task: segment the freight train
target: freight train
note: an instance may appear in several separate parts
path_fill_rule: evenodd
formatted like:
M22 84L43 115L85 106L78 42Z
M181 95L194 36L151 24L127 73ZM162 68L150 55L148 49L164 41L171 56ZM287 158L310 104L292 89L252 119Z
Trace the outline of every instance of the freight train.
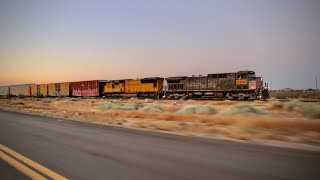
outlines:
M8 86L4 86L0 87L0 95L9 95L38 96L59 97L63 96L68 97L103 97L107 98L122 97L134 97L155 98L178 99L187 99L191 98L196 99L212 99L216 98L237 100L260 99L264 99L269 98L268 85L263 83L263 77L256 77L254 71L240 71L238 72L209 74L205 76L185 76L169 77L165 78L157 77L137 79L107 80L99 80L87 81L71 82L44 84L32 84Z

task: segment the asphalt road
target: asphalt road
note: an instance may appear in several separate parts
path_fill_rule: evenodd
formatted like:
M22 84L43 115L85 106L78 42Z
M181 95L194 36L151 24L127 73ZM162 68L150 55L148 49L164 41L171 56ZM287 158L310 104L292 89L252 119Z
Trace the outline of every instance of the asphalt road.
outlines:
M132 130L51 118L0 111L0 143L67 178L74 179L168 179L266 179L318 179L320 175L319 167L320 163L320 153L316 152L242 143L229 141L204 139Z
M25 175L13 167L12 166L1 159L0 160L0 179L9 180L28 180L29 178Z

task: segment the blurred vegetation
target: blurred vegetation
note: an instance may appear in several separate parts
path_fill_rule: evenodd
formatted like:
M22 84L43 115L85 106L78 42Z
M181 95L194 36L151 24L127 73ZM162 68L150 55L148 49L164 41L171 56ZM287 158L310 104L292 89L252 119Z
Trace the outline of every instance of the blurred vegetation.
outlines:
M9 99L17 97L17 96L12 94L8 94L8 95L4 97L7 99Z
M216 114L216 110L211 106L205 105L186 105L183 107L178 111L176 112L179 114L200 114L207 115Z
M307 91L292 90L292 91L277 90L274 90L270 91L270 97L273 97L279 99L295 99L299 98L308 99L316 99L320 100L320 91L311 90Z
M164 112L165 110L159 105L152 105L154 106L146 105L148 106L144 106L139 109L140 111L151 112Z
M11 100L10 103L12 105L25 105L25 103L20 100Z
M300 113L307 117L316 118L320 118L320 106L314 104L302 102L300 101L295 100L288 102L284 105L284 109L288 111L295 111Z
M105 102L100 105L100 109L105 110L129 110L127 111L134 110L138 110L141 106L137 104L120 104L112 102Z
M35 97L36 98L44 98L44 95L43 94L37 93Z
M291 112L297 112L301 114L306 117L313 118L320 118L320 106L316 104L310 103L302 102L298 100L294 100L287 102L282 102L278 101L275 99L271 99L269 102L270 107L273 109L283 110Z
M253 107L255 106L245 105L234 105L230 107L229 110L222 114L227 115L242 115L246 116L251 115L266 115L267 113L263 110L259 108Z
M28 96L22 95L24 94L19 94L17 97L20 99L26 98Z

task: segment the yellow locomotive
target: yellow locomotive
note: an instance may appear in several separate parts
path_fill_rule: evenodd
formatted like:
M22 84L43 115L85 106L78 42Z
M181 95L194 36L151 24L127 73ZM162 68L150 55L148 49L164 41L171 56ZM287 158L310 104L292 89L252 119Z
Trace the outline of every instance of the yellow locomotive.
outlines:
M139 97L158 98L162 97L163 85L164 78L154 77L152 78L147 78L132 80L134 79L118 80L114 80L108 81L106 85L104 87L104 96L107 97L125 97L123 96Z

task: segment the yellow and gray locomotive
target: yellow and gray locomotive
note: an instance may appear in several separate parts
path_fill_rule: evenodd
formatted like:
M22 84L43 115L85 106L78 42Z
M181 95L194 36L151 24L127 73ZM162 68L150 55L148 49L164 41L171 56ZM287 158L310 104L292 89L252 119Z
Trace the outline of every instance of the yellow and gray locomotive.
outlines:
M193 98L195 99L200 98L218 98L239 100L258 99L265 99L269 97L267 85L264 85L262 77L256 77L254 71L241 71L233 73L225 73L209 74L206 76L183 76L163 78L158 77L138 79L134 80L132 79L108 81L104 88L104 97L119 97L132 96L152 98L184 99Z

